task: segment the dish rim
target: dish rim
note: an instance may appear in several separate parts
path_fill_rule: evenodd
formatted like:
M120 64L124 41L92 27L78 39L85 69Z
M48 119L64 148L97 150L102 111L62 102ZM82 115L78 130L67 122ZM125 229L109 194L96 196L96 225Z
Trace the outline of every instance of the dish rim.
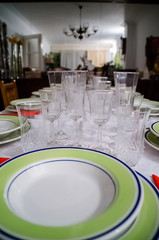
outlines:
M150 127L151 130L153 134L157 136L158 138L159 136L159 132L156 132L155 128L154 130L154 125L158 124L159 126L159 121L155 121L157 122L152 123Z
M148 145L155 149L159 151L159 147L158 147L152 142L148 139L148 134L153 134L157 139L157 136L152 133L151 130L149 130L145 132L145 140Z
M1 133L0 134L1 135L13 132L19 129L20 129L20 126L19 117L17 116L10 115L12 116L8 115L0 115L0 121L12 122L13 123L15 127L11 129L5 131Z
M129 220L132 216L132 214L136 211L136 217L139 211L140 211L139 208L141 209L142 201L141 199L143 195L143 192L142 185L136 173L129 167L123 162L119 159L103 152L98 151L93 149L86 148L70 147L55 147L53 148L48 148L40 149L22 154L11 159L7 161L7 164L11 162L11 160L14 164L14 160L15 160L24 156L24 157L29 154L33 154L41 151L45 152L43 151L62 150L77 150L81 152L82 155L81 149L82 150L86 151L92 154L93 153L100 154L101 158L109 157L107 158L112 159L113 159L114 164L116 163L118 165L118 164L122 167L120 168L126 169L125 171L133 176L133 178L137 185L138 190L137 199L136 198L135 203L133 206L133 210L131 205L131 211L129 211L129 215L127 212L126 214L126 218L124 215L124 220L122 217L122 221L120 218L120 222L114 227L105 231L101 228L100 227L100 231L103 231L99 233L90 233L88 234L92 236L85 239L96 239L100 237L110 235L108 234L116 230L119 230L120 226L122 228L124 223ZM98 162L96 159L96 162L89 159L92 163L98 166ZM5 166L6 163L5 162L1 164L1 167ZM26 163L24 163L24 167L26 167L29 165ZM34 164L40 161L38 158L38 161L35 161L33 162ZM13 235L11 239L14 239L15 236ZM83 159L83 161L87 161L88 159ZM79 155L78 157L76 157L76 159L79 159ZM48 157L44 159L46 160L45 161L49 158ZM105 166L101 165L102 168L105 168L103 167ZM68 158L68 156L65 156L65 158ZM73 155L73 158L75 158L75 157ZM56 155L55 160L57 157ZM6 188L6 183L5 186ZM138 212L137 210L138 208Z

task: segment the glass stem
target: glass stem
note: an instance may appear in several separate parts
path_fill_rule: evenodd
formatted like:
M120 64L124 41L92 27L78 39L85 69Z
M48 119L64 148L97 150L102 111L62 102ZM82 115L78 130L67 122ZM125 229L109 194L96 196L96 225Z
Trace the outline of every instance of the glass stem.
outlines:
M54 121L50 121L50 136L51 142L54 142L55 140L55 136L54 125Z
M60 118L58 118L58 133L61 134L61 125Z
M63 118L62 114L64 113L61 113L61 115L58 119L58 134L62 134L60 135L64 134L64 131L62 130L63 126L63 119L61 118Z
M98 148L101 149L102 145L102 125L98 125L98 141L97 145L98 143Z
M79 142L79 138L78 129L78 120L74 120L75 132L75 134L74 145L77 146Z

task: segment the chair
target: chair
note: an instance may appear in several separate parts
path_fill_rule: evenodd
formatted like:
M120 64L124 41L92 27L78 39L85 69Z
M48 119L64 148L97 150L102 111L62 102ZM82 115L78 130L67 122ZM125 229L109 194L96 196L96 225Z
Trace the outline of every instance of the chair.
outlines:
M16 80L12 80L12 82L10 83L4 83L4 81L0 81L0 87L2 95L2 96L4 107L7 107L10 103L11 101L19 98L16 84Z

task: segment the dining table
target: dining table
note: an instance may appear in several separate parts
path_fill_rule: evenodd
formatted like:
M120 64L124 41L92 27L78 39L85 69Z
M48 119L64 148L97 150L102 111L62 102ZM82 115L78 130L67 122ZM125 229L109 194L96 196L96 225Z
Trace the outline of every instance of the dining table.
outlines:
M145 144L144 152L141 158L138 162L132 169L140 173L153 183L152 174L159 176L159 149L154 148L153 146L149 144L145 141L144 146ZM83 120L82 118L81 124L82 132L80 141L82 142L81 148L92 148L96 142L95 138L97 138L96 133L97 135L97 126L91 120L90 116L88 112L85 112ZM117 130L117 120L116 115L113 110L108 122L103 128L103 142L108 140L108 145L110 146L110 150L109 154L115 156L114 143L115 145L115 137ZM23 150L21 144L20 139L17 140L9 141L4 144L0 144L0 158L12 158L23 153ZM63 114L61 118L63 123L67 130L67 134L72 134L72 129L73 123L71 119L69 118L68 114ZM159 115L154 115L156 116L150 114L147 124L146 129L147 131L153 123L159 121ZM17 114L5 109L6 110L0 111L0 115L6 114L11 115ZM67 145L69 141L66 141L61 141L59 148ZM86 109L88 110L89 107L87 102ZM56 144L55 147L58 147ZM55 146L50 146L53 147Z
M102 127L102 147L101 151L96 148L98 136L98 127L92 119L90 112L90 107L88 99L88 95L86 93L84 104L84 112L82 117L78 121L78 139L75 140L74 128L74 124L69 114L69 113L65 107L61 110L61 114L59 119L55 120L55 126L54 124L55 134L55 142L47 143L45 148L44 148L29 152L24 152L22 145L21 138L21 134L16 138L11 139L7 136L6 141L3 141L2 135L0 141L0 163L1 173L5 175L5 167L10 166L15 162L20 163L21 157L25 159L22 159L27 162L29 159L32 163L39 160L35 160L36 157L41 158L45 153L50 154L53 149L52 154L55 154L55 158L56 158L56 150L61 149L67 152L67 149L71 150L76 148L77 152L82 150L90 152L89 155L92 152L97 153L101 154L101 157L106 154L110 160L115 164L121 165L120 164L121 161L122 165L121 171L125 171L126 177L131 177L126 172L129 171L133 174L133 178L138 175L139 178L142 178L144 188L148 187L148 189L150 195L152 190L152 201L158 198L159 178L159 147L155 146L146 140L146 133L151 130L152 125L159 122L159 108L158 110L159 102L155 103L157 107L157 111L155 113L151 112L146 125L144 141L144 151L141 157L138 161L136 165L132 167L127 166L122 160L117 158L116 147L117 135L118 131L117 116L115 105L113 104L110 117L108 121ZM14 199L14 194L23 191L23 181L30 183L28 177L30 176L26 174L26 180L25 178L25 174L20 174L24 172L22 167L22 172L15 177L14 182L11 178L11 187L9 187L10 201L13 206L22 214L22 218L27 219L27 214L23 216L23 211L19 210L19 206ZM79 169L73 168L75 172L76 176L79 170L79 178L81 183L87 179L87 174L94 174L90 171L86 172L86 177L85 174L85 168L81 167L81 163L77 157L73 156L73 160L66 160L66 162L74 164L74 162L78 163ZM15 106L10 106L0 112L0 117L4 116L5 117L18 116ZM133 235L128 230L128 235L139 236L137 232L137 226L142 229L142 224L141 217L139 220L139 225L136 220L136 226L134 223L134 231L132 227ZM46 163L48 162L51 164L54 160L50 160L50 156L45 157L49 159L45 164L45 160L42 159L42 163L44 161L42 172L45 171L44 169L52 174L53 169L50 164L51 169L48 168ZM37 93L33 92L32 97L24 99L14 100L17 101L32 101L36 100L41 101ZM121 172L112 168L112 172L117 171L116 176L120 186L120 182L124 181L124 184L127 184L122 176L122 172ZM20 185L18 185L21 190L14 192L14 187L12 187L12 183L16 182L17 176L21 178ZM35 221L35 225L33 223L33 228L38 224L40 223L39 230L36 230L37 237L41 228L46 228L44 226L40 226L47 223L39 222L37 218ZM58 168L55 164L55 170L59 171L59 175L57 174L55 175L60 184L61 168ZM158 239L158 230L156 230L157 220L151 220L155 225L154 230L155 228L156 233L154 233L155 237L154 239ZM121 189L115 190L119 186L114 184L110 189L114 189L117 195L120 194ZM143 197L141 193L143 190L141 186L140 198L141 198L137 205L138 205L138 208L142 205ZM99 233L99 239L110 239L114 239L112 234L110 238L108 232L108 238L102 237L103 233L100 235ZM48 229L46 229L46 234L44 231L44 238L35 238L38 239L45 239L45 233L49 240L49 232L47 233ZM89 166L95 166L96 171L101 168L97 164L93 165L89 163ZM100 187L102 196L106 194L105 198L110 194L104 193L104 189ZM27 155L31 154L35 155L32 160L28 158L27 161ZM72 182L72 172L70 172L68 176L66 176L70 178L68 182ZM92 236L97 234L97 231L91 228L91 232ZM125 194L122 198L123 200L129 198L129 194ZM148 197L146 196L145 200L145 204L150 203ZM81 197L82 193L82 188L80 188L81 193L77 195L77 199ZM121 236L121 240L127 240L126 235ZM38 186L35 192L41 195L41 187L38 193ZM36 208L36 204L30 212L30 216L32 215L32 211ZM145 224L148 224L147 217L144 217ZM60 238L63 239L76 239L69 235L70 238ZM35 165L37 169L41 171L40 169L40 165ZM151 233L151 229L154 227L148 228L147 232ZM132 198L135 198L136 194L131 194L130 194ZM154 207L153 211L158 208L157 203ZM50 209L47 213L46 222L49 215ZM93 184L93 175L89 175L90 179L92 179ZM23 200L27 207L27 200L23 199ZM49 129L43 132L46 134L48 134ZM74 228L72 229L76 228L76 224L74 225L69 225ZM9 238L4 239L14 239L14 235ZM127 187L131 193L131 186ZM148 238L144 237L142 238L146 240L151 240ZM57 199L60 200L60 204L63 204L63 200ZM25 232L26 236L32 233ZM28 232L27 223L26 224L25 228ZM108 164L109 167L109 161L102 164ZM43 221L43 217L41 217L39 221ZM114 234L118 232L114 231L111 233ZM78 146L73 143L78 142ZM133 180L134 184L136 184L136 180ZM56 182L54 187L52 188L56 189ZM16 224L19 224L15 222L15 231L16 229ZM49 205L48 209L51 207L52 209L52 203L51 206ZM17 232L21 231L18 227ZM8 235L7 230L4 234ZM140 234L142 235L143 230L139 230L142 232ZM61 161L57 160L55 159L55 162ZM7 160L11 164L7 164ZM105 176L109 176L108 172ZM68 206L70 206L70 202L68 202ZM59 233L59 237L63 232ZM51 155L51 158L53 158L54 155ZM102 172L105 173L105 172L102 168ZM78 210L75 206L75 211ZM90 159L91 162L95 160ZM144 179L148 182L146 184ZM25 188L27 189L27 185L25 185ZM34 197L34 190L32 193ZM97 199L98 197L98 190L97 192ZM45 186L43 190L45 192ZM56 227L57 231L59 227ZM50 234L54 234L52 231ZM36 174L37 171L33 172ZM81 178L83 175L84 179ZM85 186L84 189L86 188L88 186ZM90 205L89 202L87 207ZM81 238L82 239L87 239L87 238ZM41 152L43 154L40 156ZM100 157L98 156L100 162ZM57 211L57 216L59 213ZM7 213L9 218L9 213ZM133 216L135 217L135 212ZM16 214L14 216L16 219ZM50 232L52 229L50 227ZM73 229L74 233L75 235L75 231ZM51 182L54 184L54 181ZM56 210L56 207L53 209ZM27 220L30 222L30 219ZM122 230L120 229L119 233ZM117 159L117 163L115 163L116 161ZM85 192L89 192L88 190ZM73 199L75 199L75 195ZM72 204L74 205L74 201ZM145 214L149 214L149 212ZM23 220L22 222L21 224L23 224ZM43 176L46 177L47 175ZM147 99L146 102L147 105ZM73 177L74 180L74 174ZM50 177L47 178L50 179ZM24 193L25 196L25 190ZM95 231L95 233L92 232ZM1 234L0 237L1 240ZM26 155L26 160L25 158ZM88 164L83 164L86 165ZM24 180L23 178L24 175ZM121 181L120 179L121 176ZM42 186L43 188L43 183ZM109 186L108 189L109 191ZM139 199L139 194L138 197ZM136 212L137 213L138 209ZM86 212L88 211L83 211ZM76 214L79 215L81 214ZM96 217L95 220L96 222ZM32 218L31 221L32 223ZM23 238L26 239L28 238ZM93 238L88 238L89 239ZM140 187L140 183L139 184ZM44 207L45 210L45 206ZM126 225L125 226L126 229Z

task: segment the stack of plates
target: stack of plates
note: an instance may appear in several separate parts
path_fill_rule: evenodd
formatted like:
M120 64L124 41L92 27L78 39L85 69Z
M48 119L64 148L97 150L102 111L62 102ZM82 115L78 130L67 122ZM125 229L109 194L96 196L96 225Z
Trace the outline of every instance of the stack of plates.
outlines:
M156 122L155 121L152 125L151 123L150 130L148 130L145 134L145 139L148 144L152 147L157 150L159 150L159 121Z
M1 228L0 233L0 238L5 239L38 239L49 240L58 239L62 240L93 239L118 239L122 240L135 239L152 239L158 236L159 209L158 200L158 193L155 187L141 175L135 172L125 164L119 160L111 156L104 153L89 149L75 148L54 148L35 151L18 156L2 164L0 171L0 197L1 201L0 208L0 224Z
M0 115L0 145L3 144L15 141L21 138L20 125L19 117L18 116L10 115ZM30 127L30 123L29 125L28 121L25 121L25 130L28 131Z
M10 102L10 105L9 105L4 109L11 112L17 112L16 107L17 104L25 102L29 102L32 101L30 102L37 101L35 102L40 101L41 101L40 98L36 97L38 98L27 98L17 99Z
M159 102L146 99L143 99L142 104L143 108L145 105L145 107L149 107L151 109L150 116L159 116Z
M38 91L33 91L32 93L32 97L40 97L40 92Z
M20 124L18 116L2 115L0 115L0 144L2 144L14 141L20 139L21 135L20 134Z

